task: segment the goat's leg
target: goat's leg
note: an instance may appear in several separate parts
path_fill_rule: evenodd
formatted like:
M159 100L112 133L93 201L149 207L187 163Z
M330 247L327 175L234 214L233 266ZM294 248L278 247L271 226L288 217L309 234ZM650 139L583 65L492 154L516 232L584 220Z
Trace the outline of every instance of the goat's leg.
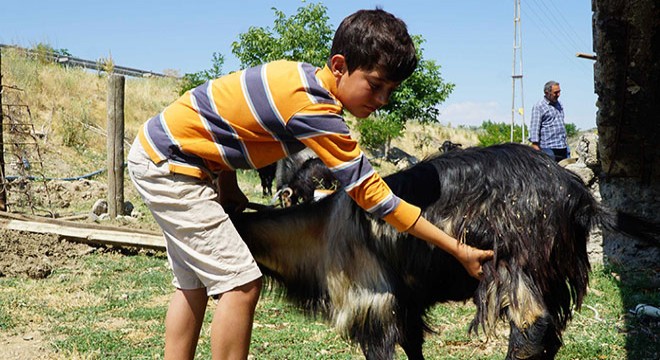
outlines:
M403 311L405 314L405 319L402 325L400 345L406 354L409 360L424 360L424 356L422 350L424 339L424 324L422 318L422 313L413 309L408 309Z
M386 328L379 331L374 331L367 335L367 338L360 340L360 346L366 360L390 360L394 359L397 334L396 328Z

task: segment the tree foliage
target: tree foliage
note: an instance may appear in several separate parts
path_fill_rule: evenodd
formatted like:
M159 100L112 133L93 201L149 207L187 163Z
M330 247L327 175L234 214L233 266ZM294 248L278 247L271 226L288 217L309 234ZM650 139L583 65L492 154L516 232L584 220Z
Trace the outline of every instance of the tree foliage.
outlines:
M404 130L404 123L389 118L376 116L372 116L365 119L361 119L356 122L357 123L356 128L360 135L360 144L374 153L379 153L383 155L387 154L391 140L403 136Z
M362 120L358 127L361 142L369 148L374 149L386 147L382 154L386 155L391 141L403 135L407 121L414 120L424 124L437 122L439 113L438 106L445 101L454 88L455 84L446 82L441 78L440 67L434 60L428 60L424 58L422 45L425 41L421 35L413 35L418 59L418 66L411 76L403 82L392 95L388 104L377 112L376 120L368 121Z
M276 17L273 29L266 27L252 27L245 33L239 35L239 40L232 44L232 52L240 61L242 67L248 67L279 59L284 59L306 62L321 67L327 62L331 46L333 31L328 24L327 8L321 4L311 4L298 8L298 12L290 17L273 7ZM419 60L417 69L410 78L406 79L392 95L389 103L378 112L379 122L397 122L403 131L406 121L414 119L424 123L435 122L439 114L438 105L445 101L454 88L454 84L444 82L440 74L440 67L435 61L424 59L422 46L425 41L421 35L414 35L413 39L415 43Z
M320 3L310 3L298 8L296 13L288 17L280 10L273 8L275 19L272 27L250 27L247 32L238 35L238 40L232 43L232 53L239 59L241 68L251 67L271 61L283 59L305 62L321 68L325 65L329 56L334 30L328 23L327 8ZM393 139L402 135L407 121L413 119L422 123L438 122L438 106L445 101L454 88L454 84L445 82L440 73L440 66L433 60L425 60L422 46L425 41L421 35L414 35L413 40L416 46L418 59L418 67L411 77L405 80L392 95L388 104L377 112L372 120L359 127L362 141L368 141L375 147L386 145ZM208 79L208 71L183 76L186 84L182 92ZM225 59L216 57L213 62L222 64Z
M566 134L567 138L571 138L577 136L578 134L578 129L576 125L572 123L567 123L565 124Z
M200 85L209 80L219 77L223 74L222 68L224 64L224 57L222 54L213 52L213 56L212 65L210 69L201 71L194 73L189 73L185 74L182 78L180 87L179 91L179 95L181 95L187 91L196 87Z
M415 43L418 60L418 66L414 73L400 85L398 89L393 93L388 104L380 110L391 120L404 123L409 120L416 120L422 123L430 123L437 122L439 113L438 105L444 102L456 86L452 83L445 82L440 73L440 66L433 60L428 60L424 58L422 45L425 41L421 35L413 35L413 40Z
M239 34L238 40L232 43L232 52L239 60L242 68L250 67L276 60L284 59L309 63L316 66L321 67L326 63L331 45L333 33L333 29L328 24L327 8L321 4L310 3L305 6L299 7L296 14L288 17L281 11L273 7L276 18L272 29L268 27L250 27L246 33Z
M487 146L509 142L511 141L511 124L501 123L495 123L489 120L482 123L478 136L479 146ZM514 142L520 142L522 135L522 127L519 125L514 125L514 131L513 136Z
M494 123L489 120L482 123L478 136L479 146L488 146L512 141L511 140L511 125L504 123ZM577 125L570 123L565 124L567 138L572 138L578 135ZM522 138L522 127L519 125L514 125L513 142L520 142ZM527 132L524 141L527 142L529 134Z

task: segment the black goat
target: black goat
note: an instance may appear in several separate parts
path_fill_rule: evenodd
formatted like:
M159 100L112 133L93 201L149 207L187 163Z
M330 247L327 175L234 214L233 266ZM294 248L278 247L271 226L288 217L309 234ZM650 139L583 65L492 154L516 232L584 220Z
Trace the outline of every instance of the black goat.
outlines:
M396 344L400 344L409 359L423 359L422 346L427 325L424 317L431 306L439 302L473 299L477 311L469 331L492 333L499 318L510 324L508 359L553 359L561 345L561 335L572 315L572 309L580 309L587 287L590 267L586 246L589 230L595 225L640 236L652 237L658 234L658 226L645 224L633 217L611 211L600 206L577 176L559 166L542 153L523 145L507 144L496 146L450 151L385 178L393 191L405 200L421 207L425 217L451 235L481 249L495 249L495 258L484 265L485 278L481 281L472 278L452 256L405 233L398 233L390 226L364 212L342 190L319 201L288 208L232 215L234 223L266 275L284 285L288 297L310 312L324 315L344 337L359 344L367 359L393 359Z
M272 186L275 179L277 167L277 163L272 163L261 168L257 169L261 182L263 196L267 196L272 197Z
M316 158L317 156L311 149L306 148L298 152L294 153L287 157L278 161L277 163L276 178L276 188L279 190L285 187L290 183L297 172L305 161L312 158Z
M303 163L283 189L281 189L280 198L283 207L287 207L297 205L315 200L315 196L318 191L334 191L339 187L339 183L331 172L319 158L309 158Z
M440 153L445 153L454 150L462 148L462 144L458 143L453 143L453 142L449 140L445 140L439 148Z

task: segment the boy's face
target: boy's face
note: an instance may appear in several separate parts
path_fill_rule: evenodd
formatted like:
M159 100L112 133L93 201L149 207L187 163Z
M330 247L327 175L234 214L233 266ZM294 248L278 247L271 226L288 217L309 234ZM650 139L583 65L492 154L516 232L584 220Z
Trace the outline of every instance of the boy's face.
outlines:
M349 74L342 55L335 55L331 61L332 70L337 82L337 94L334 94L343 105L345 109L358 118L365 118L378 109L387 104L392 93L396 89L400 83L390 81L381 76L377 70L365 71L358 68Z

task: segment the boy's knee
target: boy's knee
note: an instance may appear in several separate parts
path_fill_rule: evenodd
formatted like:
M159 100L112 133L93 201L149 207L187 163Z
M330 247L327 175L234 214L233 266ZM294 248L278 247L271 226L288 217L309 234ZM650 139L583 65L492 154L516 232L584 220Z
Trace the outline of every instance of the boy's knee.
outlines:
M258 300L261 291L262 285L262 277L254 280L236 288L234 290L239 292L245 295L245 298L251 301L255 301Z
M251 282L247 284L251 289L251 291L256 291L258 294L261 290L263 282L261 277L257 279L256 279Z

